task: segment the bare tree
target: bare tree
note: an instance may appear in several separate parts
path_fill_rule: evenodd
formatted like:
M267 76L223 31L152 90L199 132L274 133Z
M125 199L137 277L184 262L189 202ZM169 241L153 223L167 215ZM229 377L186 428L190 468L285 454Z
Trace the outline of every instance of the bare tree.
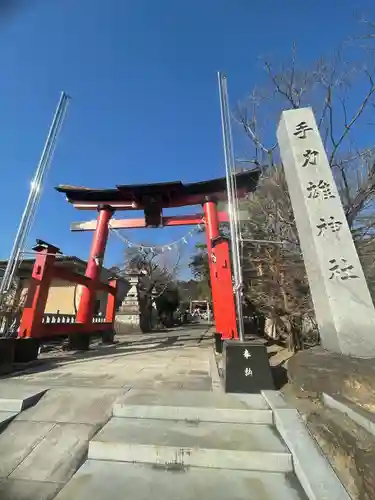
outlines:
M314 315L297 233L283 170L280 166L274 168L263 175L259 185L257 191L246 200L241 203L243 209L247 209L248 221L242 221L242 255L243 273L246 285L245 292L247 299L257 311L270 320L272 325L276 328L279 337L287 338L289 349L297 349L302 347L302 340L300 334L303 323L314 324Z
M124 272L135 272L147 278L148 288L154 289L159 293L167 283L175 280L179 270L180 260L180 254L178 254L175 263L169 253L160 250L156 248L146 247L131 247L126 250L125 257L125 265L123 268Z
M247 155L249 161L263 170L263 175L258 192L250 196L240 209L247 208L249 221L244 225L244 234L247 239L272 239L279 243L261 247L244 245L244 275L251 284L247 288L248 297L255 302L258 308L272 318L281 322L289 337L289 347L299 348L301 327L306 317L314 318L296 228L276 142L271 137L269 122L273 123L274 130L282 110L311 106L314 111L332 169L338 186L348 222L370 286L375 277L375 269L368 256L375 255L375 207L374 203L375 185L375 149L372 143L366 143L373 126L372 115L375 103L375 73L360 47L356 47L356 58L352 55L353 49L351 45L350 51L343 48L329 60L321 59L308 69L302 69L297 62L297 49L293 47L291 61L286 65L276 70L270 61L263 61L269 84L260 89L254 89L244 101L238 104L234 117L249 139Z
M27 294L27 290L23 289L22 288L18 279L14 279L8 292L0 299L0 335L7 336L16 336L20 322Z
M177 304L177 289L176 282L180 261L180 254L178 254L175 262L172 262L172 258L169 252L162 252L161 250L145 246L143 247L131 247L126 249L125 256L125 264L121 269L120 274L125 275L131 273L136 273L140 277L138 289L142 314L142 328L145 330L151 330L152 310L152 305L155 301L162 315L164 309L169 313L174 308L166 306L169 304Z

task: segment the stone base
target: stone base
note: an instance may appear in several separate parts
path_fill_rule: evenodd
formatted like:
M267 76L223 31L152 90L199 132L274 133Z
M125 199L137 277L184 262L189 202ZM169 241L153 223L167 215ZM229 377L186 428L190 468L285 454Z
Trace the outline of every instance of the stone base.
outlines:
M234 393L259 393L263 390L274 390L274 384L266 347L264 343L254 342L241 342L238 340L224 342L224 382L225 392Z
M373 359L354 358L340 354L328 352L320 347L314 347L314 348L302 351L298 353L289 360L287 365L289 381L303 392L314 397L324 392L328 394L340 393L341 395L375 413L375 363Z
M153 321L152 314L150 315L137 313L133 311L127 312L120 311L116 316L115 326L116 334L139 333L148 333L152 332Z
M31 338L27 339L15 339L15 348L14 361L17 363L25 363L36 360L38 356L39 352L39 348L40 342L36 339Z
M12 372L13 368L14 357L15 349L15 343L16 339L12 338L0 338L0 375L4 375Z
M72 350L83 351L89 350L90 344L90 335L88 334L76 333L78 334L73 334L69 336L68 349L68 350Z
M111 330L106 331L101 334L102 342L104 344L114 344L115 340L114 342L115 333L113 329L109 329Z
M141 333L140 322L140 316L139 314L119 312L116 316L115 321L115 331L117 335L133 333Z
M289 384L284 388L284 394L299 410L304 416L308 428L320 446L351 496L355 500L371 500L375 498L375 438L347 416L338 411L324 405L321 397L322 393L331 394L339 394L361 407L375 414L375 362L370 359L359 359L326 351L319 347L315 347L298 353L288 360L287 364Z
M216 332L214 333L215 345L215 352L219 354L221 354L223 351L223 341L221 333Z

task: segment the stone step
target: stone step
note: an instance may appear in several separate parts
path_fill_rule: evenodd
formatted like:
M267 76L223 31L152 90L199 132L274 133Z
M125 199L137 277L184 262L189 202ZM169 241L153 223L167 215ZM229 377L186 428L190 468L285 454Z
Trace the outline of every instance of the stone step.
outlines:
M273 424L272 412L263 397L259 394L246 395L246 402L237 397L213 392L193 391L142 391L133 389L117 400L112 408L114 417L197 421L206 422L246 423L267 424Z
M167 463L177 469L183 469L188 466L282 472L288 472L293 470L291 455L272 427L267 425L200 422L122 418L113 417L93 439L90 443L88 455L89 459L142 463L150 463L156 466L163 466Z
M6 411L0 411L0 430L1 430L3 425L7 423L12 419L18 414L18 412Z
M0 384L0 411L20 412L33 405L39 400L46 391L45 388L19 384L2 381Z
M149 500L153 498L163 500L229 500L307 500L293 474L270 473L247 471L188 468L181 473L172 472L165 469L143 464L128 464L128 463L88 460L79 470L57 496L54 500L108 500Z

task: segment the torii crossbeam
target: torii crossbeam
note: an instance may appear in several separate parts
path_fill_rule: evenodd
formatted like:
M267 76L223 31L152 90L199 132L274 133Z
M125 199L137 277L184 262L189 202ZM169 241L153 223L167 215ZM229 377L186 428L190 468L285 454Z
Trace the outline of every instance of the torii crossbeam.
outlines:
M195 225L204 224L204 214L195 214L193 215L186 215L162 217L161 223L161 227L167 227ZM110 227L114 229L134 229L147 228L146 218L130 219L117 219L111 218ZM97 225L97 219L85 222L77 222L71 224L71 231L75 232L94 231ZM218 212L218 219L219 223L229 223L228 212Z

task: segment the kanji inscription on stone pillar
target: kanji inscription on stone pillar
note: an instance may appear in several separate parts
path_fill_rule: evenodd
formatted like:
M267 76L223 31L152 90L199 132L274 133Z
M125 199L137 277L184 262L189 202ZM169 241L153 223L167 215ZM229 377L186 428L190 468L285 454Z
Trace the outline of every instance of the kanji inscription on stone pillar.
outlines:
M375 357L375 310L353 240L313 112L310 108L283 111L277 133L278 141L299 237L316 316L323 347L328 350L356 357Z

